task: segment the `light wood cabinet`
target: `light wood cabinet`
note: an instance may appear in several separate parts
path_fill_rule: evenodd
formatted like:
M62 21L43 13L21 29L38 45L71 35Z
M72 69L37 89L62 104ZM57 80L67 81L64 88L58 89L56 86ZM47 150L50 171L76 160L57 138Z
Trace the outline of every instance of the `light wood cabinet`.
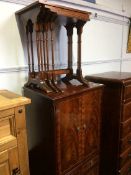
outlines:
M28 158L27 140L26 135L26 131L25 112L24 105L30 103L30 100L24 97L19 96L15 94L5 90L1 90L3 91L0 91L0 175L29 175Z

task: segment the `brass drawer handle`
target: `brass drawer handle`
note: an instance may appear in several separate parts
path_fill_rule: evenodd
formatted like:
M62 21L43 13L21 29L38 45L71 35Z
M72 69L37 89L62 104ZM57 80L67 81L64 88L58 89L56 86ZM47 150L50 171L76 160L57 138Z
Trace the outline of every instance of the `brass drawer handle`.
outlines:
M19 113L21 114L23 111L22 109L19 109L18 112Z

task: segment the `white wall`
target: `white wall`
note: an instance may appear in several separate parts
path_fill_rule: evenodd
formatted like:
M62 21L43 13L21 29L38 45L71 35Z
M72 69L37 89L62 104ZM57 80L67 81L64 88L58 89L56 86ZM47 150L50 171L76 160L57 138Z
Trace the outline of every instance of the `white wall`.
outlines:
M93 8L80 6L79 7L92 12L92 18L86 25L84 29L83 38L83 48L82 52L83 70L83 75L95 73L115 70L118 71L122 70L123 71L131 71L131 54L127 54L126 51L127 37L128 31L127 18L122 16L109 13ZM26 82L27 78L27 73L26 68L27 64L25 60L20 38L16 22L14 12L24 7L22 5L18 5L12 3L0 2L0 54L0 89L5 88L3 89L8 89L21 94L22 86ZM112 11L118 13L125 14L127 13L131 15L131 0L96 0L98 6ZM74 52L74 63L76 63L76 56L77 58L76 52ZM93 15L97 13L98 17L95 19ZM76 40L76 34L73 39ZM77 47L74 43L74 49Z
M127 42L129 25L128 22L129 20L127 16L130 16L131 2L130 0L116 0L112 1L108 0L96 0L97 5L91 5L90 9L88 3L87 3L83 0L83 4L87 6L85 7L81 6L80 5L81 9L86 10L92 12L91 20L88 22L84 28L83 39L82 55L83 67L83 73L84 75L102 72L111 71L131 71L130 67L131 61L131 54L127 53ZM77 53L75 51L74 54L74 62L76 62ZM77 44L75 44L74 45L74 50L76 50ZM76 43L76 36L75 34L74 39L75 43ZM97 17L95 17L95 14L97 14ZM69 3L70 0L68 0Z
M127 12L127 13L131 14L131 1L129 0L96 0L97 4L99 4L105 7L107 7L111 9L122 11L122 10Z
M21 5L11 3L3 2L0 1L0 89L8 89L20 94L21 94L21 88L24 82L25 82L25 78L26 72L24 71L20 71L20 73L18 67L24 67L25 65L24 55L18 30L14 12L24 7ZM17 71L19 72L14 72Z

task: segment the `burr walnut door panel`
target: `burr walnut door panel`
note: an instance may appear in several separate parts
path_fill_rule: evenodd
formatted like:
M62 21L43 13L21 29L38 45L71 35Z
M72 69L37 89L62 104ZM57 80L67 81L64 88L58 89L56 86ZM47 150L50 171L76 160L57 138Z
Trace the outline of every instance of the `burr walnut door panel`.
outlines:
M80 159L81 145L81 109L81 100L78 96L78 98L70 99L59 102L56 107L57 129L57 140L58 138L57 147L58 160L59 168L59 172L63 172L67 169L73 167L73 165L77 163Z
M82 119L83 137L83 157L87 157L92 154L96 153L99 149L99 144L100 134L99 136L100 130L100 109L101 97L101 93L98 89L97 91L91 91L91 92L86 94L82 96Z

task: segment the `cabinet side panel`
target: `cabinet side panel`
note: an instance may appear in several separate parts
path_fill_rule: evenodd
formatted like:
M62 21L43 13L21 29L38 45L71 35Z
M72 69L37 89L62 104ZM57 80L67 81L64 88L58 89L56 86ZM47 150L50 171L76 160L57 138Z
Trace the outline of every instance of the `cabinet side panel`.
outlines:
M114 86L106 85L106 86L104 90L103 100L102 117L102 123L101 142L101 157L100 174L103 175L115 175L117 172L118 164L117 157L118 159L119 147L119 141L120 127L119 125L121 113L121 90L120 86Z
M32 102L31 105L27 106L26 110L27 120L27 132L29 148L29 157L30 169L31 175L35 175L37 174L41 175L46 174L51 175L55 175L55 156L54 149L55 151L54 136L54 118L53 113L54 115L54 109L52 101L45 98L45 96L33 90L27 89L29 88L24 88L24 94L25 96L30 98Z

